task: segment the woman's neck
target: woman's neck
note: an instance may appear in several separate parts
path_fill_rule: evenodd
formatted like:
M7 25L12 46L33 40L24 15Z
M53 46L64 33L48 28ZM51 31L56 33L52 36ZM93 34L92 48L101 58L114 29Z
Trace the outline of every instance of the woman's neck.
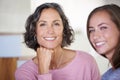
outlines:
M58 68L59 68L60 65L63 59L64 55L64 49L62 48L56 48L55 50L54 48L54 53L52 54L52 58L50 67L51 69Z
M76 54L75 55L75 51L70 50L62 48L58 48L60 49L55 50L55 52L51 61L50 69L56 69L65 67L68 63L72 61Z

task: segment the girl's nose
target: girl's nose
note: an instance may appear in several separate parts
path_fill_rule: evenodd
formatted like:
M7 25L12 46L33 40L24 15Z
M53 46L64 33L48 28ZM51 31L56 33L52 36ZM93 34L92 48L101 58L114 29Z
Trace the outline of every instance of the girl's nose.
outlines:
M95 31L93 37L94 41L95 39L99 39L101 37L101 33L99 31Z

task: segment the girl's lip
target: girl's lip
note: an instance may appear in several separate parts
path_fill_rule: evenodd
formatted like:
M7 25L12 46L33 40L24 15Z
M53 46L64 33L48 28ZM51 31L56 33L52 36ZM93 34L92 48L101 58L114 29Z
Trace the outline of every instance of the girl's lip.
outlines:
M96 46L104 45L106 43L104 42L98 42L94 44L96 44Z

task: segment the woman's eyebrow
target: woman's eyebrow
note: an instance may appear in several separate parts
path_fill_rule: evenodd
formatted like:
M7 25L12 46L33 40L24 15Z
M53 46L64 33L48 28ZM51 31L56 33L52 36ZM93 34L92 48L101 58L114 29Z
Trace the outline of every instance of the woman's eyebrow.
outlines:
M47 21L41 20L40 20L36 23L45 22Z

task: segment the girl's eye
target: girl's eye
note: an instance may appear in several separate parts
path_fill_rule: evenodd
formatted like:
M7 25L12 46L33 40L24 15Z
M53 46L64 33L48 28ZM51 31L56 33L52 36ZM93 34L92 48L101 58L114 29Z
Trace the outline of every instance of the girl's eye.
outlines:
M103 26L99 29L104 30L108 28L105 26Z
M89 33L91 33L95 31L95 30L91 28L87 31L89 31Z

